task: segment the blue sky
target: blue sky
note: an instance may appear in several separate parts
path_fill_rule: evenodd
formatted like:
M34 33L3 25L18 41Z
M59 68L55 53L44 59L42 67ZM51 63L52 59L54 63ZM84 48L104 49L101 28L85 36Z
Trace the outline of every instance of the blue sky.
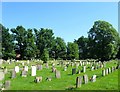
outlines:
M118 30L118 3L116 2L75 2L77 3L69 2L55 2L44 2L46 3L40 2L19 2L13 3L15 2L3 2L2 5L2 23L5 27L10 28L14 28L19 25L21 25L25 27L26 28L38 28L36 29L44 28L48 28L53 30L55 36L57 36L62 37L65 41L66 42L71 42L83 35L83 36L87 37L87 33L94 23L94 21L99 20L103 20L107 21L112 24L115 29Z

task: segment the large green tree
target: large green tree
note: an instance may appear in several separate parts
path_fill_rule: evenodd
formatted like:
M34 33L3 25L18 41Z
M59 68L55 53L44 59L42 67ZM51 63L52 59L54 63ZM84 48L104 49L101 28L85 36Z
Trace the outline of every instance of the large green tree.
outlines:
M21 56L21 59L25 59L26 57L26 51L25 53L26 45L26 38L27 32L25 28L21 26L17 26L16 28L11 29L12 34L13 33L15 44L16 42L16 48L15 46L16 50L18 50Z
M54 45L52 49L53 55L55 58L56 59L66 59L66 44L62 38L60 37L56 37L56 40L55 38L54 42L55 40Z
M85 59L89 58L89 49L88 51L89 47L88 45L89 39L84 37L85 36L80 36L82 37L78 38L78 40L73 41L78 44L79 50L79 59Z
M90 54L92 58L96 58L101 60L104 61L102 60L107 60L115 58L118 51L118 40L119 36L118 33L113 26L109 23L105 21L102 21L98 20L100 21L95 21L93 26L88 33L88 37L90 42L89 41L90 52L91 52Z
M9 33L9 29L7 29L1 24L0 23L0 28L2 28L2 58L7 60L8 59L15 58L16 54L15 53L14 46L14 42L13 35Z
M28 59L31 59L36 57L37 48L35 42L35 38L33 34L32 29L28 29L27 32L27 34L25 40L25 45L24 43L25 47L25 51L24 49L25 55L23 56L27 56L24 58Z
M52 52L51 51L53 45L54 39L54 35L53 37L54 34L52 30L51 29L47 29L41 28L40 30L34 29L36 38L36 43L38 51L36 52L38 52L37 57L37 58L41 58L42 55L44 51L45 48L46 50L47 48L48 52Z
M70 59L78 59L79 57L79 53L78 44L70 42L68 42L67 47L67 58Z

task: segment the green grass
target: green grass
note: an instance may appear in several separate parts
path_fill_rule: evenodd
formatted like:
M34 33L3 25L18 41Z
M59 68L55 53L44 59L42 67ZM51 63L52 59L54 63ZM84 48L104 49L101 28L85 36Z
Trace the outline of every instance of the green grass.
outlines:
M100 69L92 71L88 68L87 69L86 73L84 73L72 75L72 68L70 65L67 70L68 71L63 71L63 68L59 67L61 66L56 66L58 71L59 69L61 73L61 77L60 79L56 79L55 77L55 73L52 73L51 70L52 70L51 67L48 69L44 68L46 67L44 65L42 70L37 70L37 76L41 76L43 77L43 81L40 83L35 83L34 81L35 77L31 76L31 72L30 68L27 76L28 77L21 77L20 74L22 73L18 73L16 78L12 79L10 78L11 74L10 72L7 73L5 77L5 80L11 80L11 85L10 90L118 90L118 70L117 70L110 74L104 77L102 77L102 69ZM87 74L89 78L93 76L92 75L96 74L97 76L96 82L94 82L94 83L90 81L86 84L81 84L83 85L79 88L75 88L76 78L78 76L84 76L82 75ZM113 66L115 66L117 65L117 61L111 61L113 62L109 62L106 64L106 68ZM52 81L46 81L47 76L48 77L52 77ZM13 68L15 64L11 65L6 67ZM83 68L79 66L77 70ZM6 64L2 65L5 66L5 65Z

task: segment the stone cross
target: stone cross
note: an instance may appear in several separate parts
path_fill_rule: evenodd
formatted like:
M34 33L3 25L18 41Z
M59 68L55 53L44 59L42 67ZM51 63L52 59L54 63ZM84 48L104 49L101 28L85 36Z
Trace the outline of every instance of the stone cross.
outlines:
M82 81L82 76L80 76L76 78L76 88L81 87Z
M36 76L36 66L30 66L32 67L31 72L31 76Z
M84 82L85 84L88 83L88 76L85 74L83 77Z

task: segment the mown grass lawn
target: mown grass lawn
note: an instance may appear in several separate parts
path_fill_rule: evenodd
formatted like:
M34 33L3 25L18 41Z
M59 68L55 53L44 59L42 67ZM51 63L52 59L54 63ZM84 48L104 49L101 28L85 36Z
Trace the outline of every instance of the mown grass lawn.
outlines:
M13 79L10 78L11 74L10 72L7 73L5 77L5 80L11 80L11 85L10 90L118 90L118 70L115 71L108 75L104 77L102 75L102 69L95 70L91 71L90 69L91 68L87 68L86 73L82 73L82 72L79 74L72 75L72 68L70 65L67 70L68 71L63 71L64 68L59 67L61 66L56 66L58 71L59 69L61 73L61 77L60 79L56 79L55 77L55 73L52 73L51 68L51 67L48 69L44 68L46 67L44 65L42 70L37 70L37 76L41 76L43 77L43 81L40 83L35 83L34 81L35 77L31 76L31 72L30 68L29 71L27 75L27 77L22 77L20 76L21 72L17 74L17 77ZM76 77L81 76L85 75L83 74L87 74L90 80L90 77L92 77L92 75L96 74L97 76L96 82L94 82L94 83L90 81L86 84L83 83L81 87L80 88L76 88ZM106 64L106 68L113 66L115 66L117 65L117 61L111 61ZM52 78L52 81L46 81L47 76ZM77 70L83 68L79 66ZM15 65L11 65L12 68ZM89 64L88 66L89 67Z

